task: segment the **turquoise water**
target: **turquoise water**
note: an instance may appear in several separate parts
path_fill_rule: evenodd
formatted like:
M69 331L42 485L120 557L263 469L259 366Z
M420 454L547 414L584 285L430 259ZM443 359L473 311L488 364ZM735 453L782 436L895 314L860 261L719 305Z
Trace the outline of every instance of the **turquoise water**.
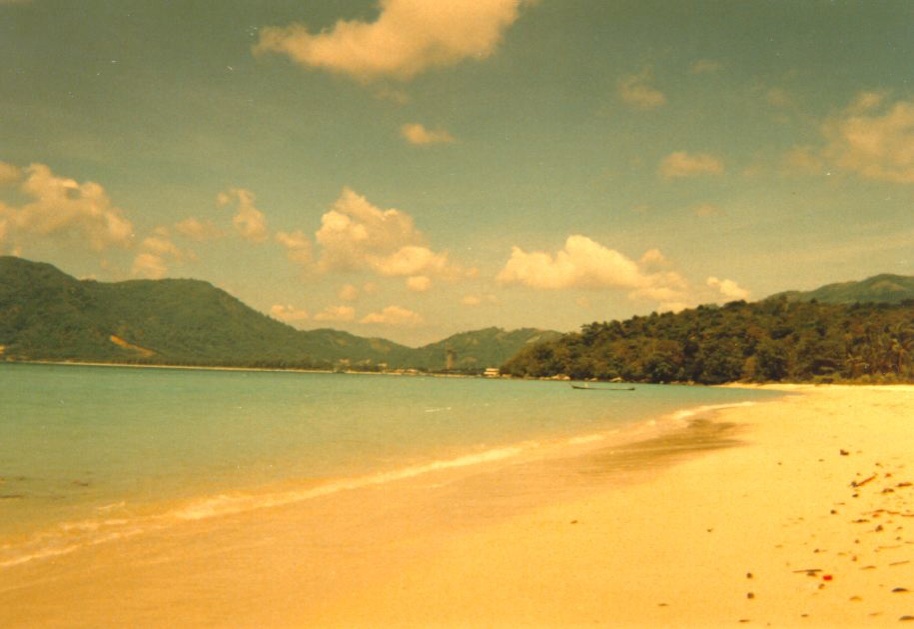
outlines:
M172 523L302 500L367 484L380 484L446 467L459 467L519 456L541 448L605 438L635 424L671 417L676 411L759 400L775 394L765 392L694 387L639 386L632 392L579 391L559 382L239 371L220 371L11 364L0 364L0 566L11 565Z

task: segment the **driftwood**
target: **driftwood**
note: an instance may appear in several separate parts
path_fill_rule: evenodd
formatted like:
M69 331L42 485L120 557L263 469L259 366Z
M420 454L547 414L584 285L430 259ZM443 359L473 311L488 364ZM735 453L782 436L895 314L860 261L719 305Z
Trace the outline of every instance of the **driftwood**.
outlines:
M861 487L872 481L876 479L877 475L875 474L859 482L853 480L850 485L852 487Z
M804 573L810 576L815 576L817 573L822 572L822 569L815 568L817 569L807 569L795 570L792 572L797 573Z

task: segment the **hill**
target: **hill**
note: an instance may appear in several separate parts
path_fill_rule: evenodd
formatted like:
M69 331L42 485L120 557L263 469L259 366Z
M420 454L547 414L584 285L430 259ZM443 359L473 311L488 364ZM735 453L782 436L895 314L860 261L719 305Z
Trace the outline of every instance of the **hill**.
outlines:
M767 382L772 381L817 382L852 381L879 382L909 382L914 380L914 309L908 304L831 304L813 301L790 301L784 296L752 304L740 301L719 306L702 306L677 313L666 313L583 326L580 332L564 335L558 340L526 347L503 368L514 376L541 377L565 376L576 379L618 379L641 382L695 382L709 385L737 381Z
M391 368L444 369L447 365L445 348L457 353L456 370L477 371L502 364L532 338L540 338L543 333L536 330L505 331L494 328L457 335L448 340L415 349L378 338L365 338L330 329L300 331L254 310L231 295L203 281L185 279L139 280L111 283L75 279L51 265L8 256L0 258L0 359L218 366L246 366L312 368L332 368L343 366L365 369Z
M914 277L889 274L882 274L860 281L855 281L829 284L810 291L789 291L777 294L769 297L775 299L783 297L792 302L815 300L819 302L837 304L868 303L888 303L897 304L909 300L914 300Z
M510 331L495 327L475 331L460 333L438 342L416 349L411 361L415 368L430 369L435 370L445 368L460 371L481 371L488 367L499 367L526 346L534 343L556 339L562 336L559 332L526 328Z

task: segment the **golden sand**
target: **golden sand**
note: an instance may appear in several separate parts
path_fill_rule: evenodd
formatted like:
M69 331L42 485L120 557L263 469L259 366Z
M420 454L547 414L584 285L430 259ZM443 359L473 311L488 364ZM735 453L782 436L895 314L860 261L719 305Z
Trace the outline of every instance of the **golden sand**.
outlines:
M898 625L914 616L914 387L791 387L797 394L777 401L727 410L683 433L626 447L593 451L573 458L446 472L275 509L191 523L162 532L102 544L47 562L34 562L0 574L0 626L404 626L505 627L528 626L725 627L740 626L813 627Z

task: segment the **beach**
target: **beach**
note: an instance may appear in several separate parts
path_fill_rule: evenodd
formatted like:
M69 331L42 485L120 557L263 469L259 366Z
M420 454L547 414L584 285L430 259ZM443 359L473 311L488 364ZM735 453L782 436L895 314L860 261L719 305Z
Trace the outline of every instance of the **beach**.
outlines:
M786 386L784 398L696 415L690 428L618 447L582 444L566 456L448 469L377 486L368 485L320 499L187 522L181 526L106 541L45 561L36 561L4 570L0 587L0 626L174 626L495 627L522 626L721 627L741 625L787 627L886 626L914 619L914 387Z

